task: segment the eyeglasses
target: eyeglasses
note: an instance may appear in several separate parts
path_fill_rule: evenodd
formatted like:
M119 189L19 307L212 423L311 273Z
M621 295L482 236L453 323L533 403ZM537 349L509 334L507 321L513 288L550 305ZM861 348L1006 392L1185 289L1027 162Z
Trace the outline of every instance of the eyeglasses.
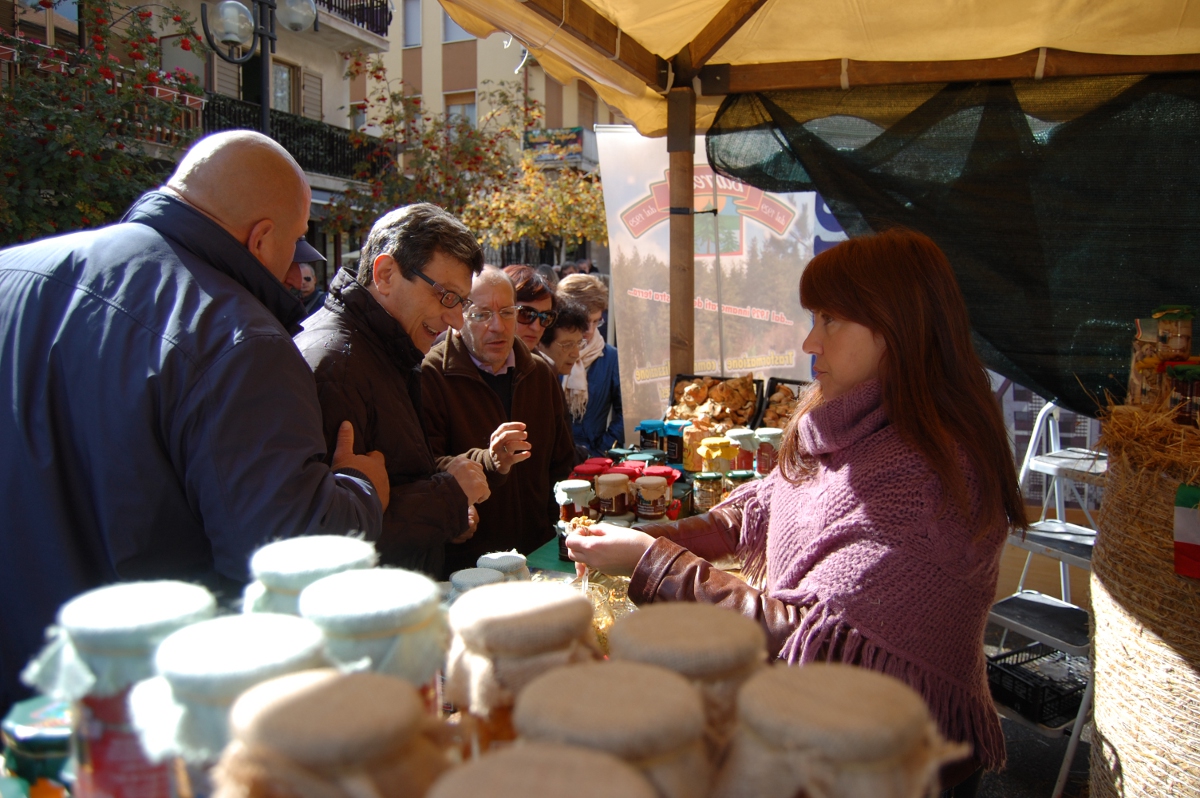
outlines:
M550 345L559 347L564 352L569 353L579 351L584 344L584 341L568 341L560 339Z
M440 305L451 309L463 303L464 308L470 305L470 300L456 293L449 291L420 271L414 270L414 273L433 288L440 296Z
M539 311L535 308L521 305L517 307L517 319L522 324L528 325L533 324L535 320L539 321L542 328L547 328L553 324L557 318L558 313L552 310L546 311Z
M315 278L306 276L302 278L302 281L306 283L310 283L314 281L314 279Z
M493 317L497 315L504 321L510 321L517 317L518 309L516 306L509 306L496 311L485 309L473 308L465 313L465 319L469 322L479 324L485 324L490 323Z

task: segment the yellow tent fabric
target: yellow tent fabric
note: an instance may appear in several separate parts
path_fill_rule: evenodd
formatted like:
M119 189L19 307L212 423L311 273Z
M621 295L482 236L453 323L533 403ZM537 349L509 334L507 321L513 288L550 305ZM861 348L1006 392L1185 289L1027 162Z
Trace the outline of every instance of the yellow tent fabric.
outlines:
M1121 55L1164 55L1200 52L1200 3L1181 0L860 0L768 0L712 57L709 63L752 64L839 59L866 61L955 61L1009 56L1043 47L1086 53ZM666 126L666 103L662 96L598 51L567 34L519 0L439 0L453 19L480 38L497 31L510 33L523 42L551 75L562 82L583 77L609 105L619 108L644 135L662 135ZM590 5L627 35L663 59L672 59L728 4L726 0L588 0ZM697 96L697 128L706 129L722 98Z

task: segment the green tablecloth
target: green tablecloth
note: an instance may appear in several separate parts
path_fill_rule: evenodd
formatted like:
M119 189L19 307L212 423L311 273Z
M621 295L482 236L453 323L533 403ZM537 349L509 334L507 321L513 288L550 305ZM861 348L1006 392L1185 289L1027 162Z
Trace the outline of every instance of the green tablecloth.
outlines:
M557 538L554 538L527 556L527 565L531 568L574 574L576 565L572 562L564 561L559 559Z

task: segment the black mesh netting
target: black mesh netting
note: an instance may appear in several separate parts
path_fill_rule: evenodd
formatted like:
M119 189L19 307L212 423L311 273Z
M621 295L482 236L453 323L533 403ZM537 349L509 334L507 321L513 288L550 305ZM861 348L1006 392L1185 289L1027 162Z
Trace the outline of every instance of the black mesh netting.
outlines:
M1195 304L1200 296L1200 76L1190 75L961 84L732 95L726 98L707 137L707 155L714 169L769 191L819 191L850 236L899 224L928 234L943 248L954 266L972 317L977 347L990 368L1074 410L1093 415L1106 390L1123 400L1135 320L1166 303Z

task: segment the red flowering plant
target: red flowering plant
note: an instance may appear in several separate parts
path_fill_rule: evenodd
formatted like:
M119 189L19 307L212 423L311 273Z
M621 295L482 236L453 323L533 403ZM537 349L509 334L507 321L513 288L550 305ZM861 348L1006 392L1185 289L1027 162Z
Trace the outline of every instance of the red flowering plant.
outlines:
M140 193L158 184L169 167L169 149L185 146L200 131L198 101L183 102L204 93L196 78L183 70L168 73L161 69L163 37L169 37L169 45L207 54L191 16L173 3L125 6L111 0L89 0L80 6L83 40L78 47L49 46L19 33L12 35L0 29L0 69L7 70L0 93L0 246L110 222L121 215Z
M510 182L517 177L523 132L542 118L538 102L523 97L518 83L483 81L476 95L477 118L473 120L462 114L434 113L425 107L420 98L407 93L400 79L389 80L381 58L347 54L347 78L367 76L367 99L350 109L351 115L365 119L364 130L352 133L352 141L366 156L357 168L357 182L330 206L324 224L329 233L366 232L377 218L395 207L427 200L461 216L472 196L481 191Z

